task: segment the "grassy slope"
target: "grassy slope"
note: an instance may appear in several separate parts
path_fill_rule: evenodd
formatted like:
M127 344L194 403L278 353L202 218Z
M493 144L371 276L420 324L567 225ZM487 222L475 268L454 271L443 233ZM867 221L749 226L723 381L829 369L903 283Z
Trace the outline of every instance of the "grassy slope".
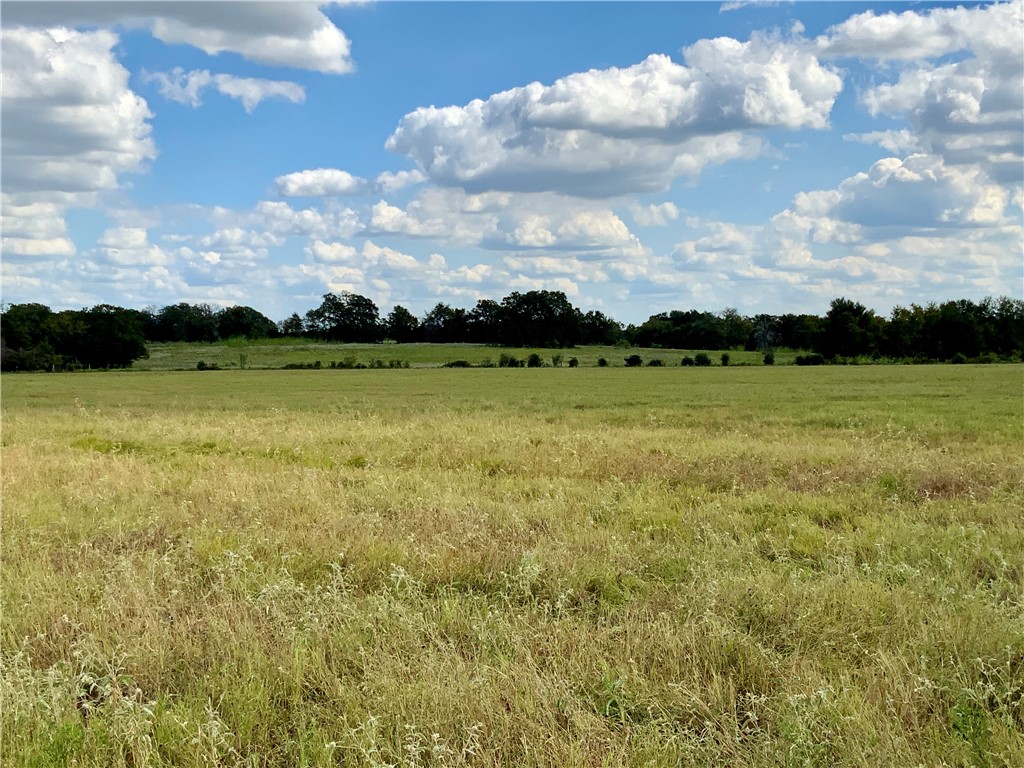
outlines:
M3 379L3 765L10 765L530 765L1022 765L1024 673L1024 488L1022 374L1020 366L667 370L453 370L23 375ZM93 683L98 702L83 720L75 701Z
M660 357L666 366L678 366L684 355L694 356L694 351L655 349L629 349L594 346L563 350L535 348L516 349L468 344L341 344L293 341L289 338L270 341L247 342L240 340L207 344L179 343L158 343L149 345L150 358L134 363L134 370L194 370L198 361L214 363L223 368L239 368L241 354L246 357L246 368L278 368L288 363L311 363L319 359L326 368L330 362L352 358L366 365L377 358L386 364L393 360L409 362L412 367L431 367L457 360L465 360L475 365L486 361L496 364L501 354L511 354L523 360L536 351L550 365L553 355L561 354L566 366L570 357L577 357L583 367L596 367L598 358L605 357L611 366L623 366L624 358L632 354L640 354L644 361ZM762 356L759 352L729 351L732 364L762 364ZM796 352L780 351L777 355L777 364L791 363ZM719 365L721 352L710 351L713 363Z

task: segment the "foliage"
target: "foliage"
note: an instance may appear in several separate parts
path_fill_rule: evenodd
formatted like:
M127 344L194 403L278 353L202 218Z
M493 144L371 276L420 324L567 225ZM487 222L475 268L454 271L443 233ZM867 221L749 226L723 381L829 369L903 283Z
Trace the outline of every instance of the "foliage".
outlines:
M730 357L729 353L722 353L720 357L721 365L726 368L730 362Z
M643 360L641 356L637 354L634 354L629 356L624 359L624 363L626 367L637 367L643 365Z
M700 352L694 355L694 362L695 366L702 367L706 367L711 365L711 358L706 352Z

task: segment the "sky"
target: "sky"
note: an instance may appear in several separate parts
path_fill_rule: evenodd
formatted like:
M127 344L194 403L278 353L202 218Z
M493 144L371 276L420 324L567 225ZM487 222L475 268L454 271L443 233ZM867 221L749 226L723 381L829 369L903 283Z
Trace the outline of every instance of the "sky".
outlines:
M181 302L252 306L276 320L319 306L323 293L349 291L370 297L385 313L398 303L421 315L439 302L462 307L527 289L563 291L575 305L633 323L672 308L754 313L826 312L831 299L846 296L886 315L894 306L990 296L1024 297L1024 1L996 3L690 2L377 2L346 4L247 2L2 2L0 153L3 302L41 302L57 310L109 303L142 309Z

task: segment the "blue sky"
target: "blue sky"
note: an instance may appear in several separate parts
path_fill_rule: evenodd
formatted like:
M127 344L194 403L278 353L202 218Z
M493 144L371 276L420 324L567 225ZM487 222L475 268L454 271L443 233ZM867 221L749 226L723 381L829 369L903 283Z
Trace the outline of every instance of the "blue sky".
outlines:
M144 308L182 301L253 305L276 320L312 308L325 292L349 290L371 297L384 312L399 303L421 314L440 300L459 307L533 288L565 291L574 303L632 323L667 309L823 312L835 296L852 297L882 312L908 303L1022 293L1024 5L897 3L304 3L3 3L3 120L2 124L3 300L75 308L103 302Z

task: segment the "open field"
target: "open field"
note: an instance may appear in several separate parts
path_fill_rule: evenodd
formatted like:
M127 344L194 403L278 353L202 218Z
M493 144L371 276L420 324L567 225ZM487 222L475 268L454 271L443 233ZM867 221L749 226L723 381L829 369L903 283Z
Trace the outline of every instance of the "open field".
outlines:
M471 344L342 344L282 338L284 339L247 341L239 339L206 344L178 342L147 344L151 357L134 362L133 369L144 371L193 370L200 360L227 369L240 367L240 356L244 355L246 368L279 368L290 363L308 364L320 360L324 368L333 361L340 362L346 359L368 365L374 360L381 360L385 365L393 361L408 362L411 367L437 367L456 360L464 360L474 365L496 364L503 353L511 355L524 360L532 353L538 353L549 366L554 355L562 355L562 365L567 365L569 358L576 357L582 367L595 367L599 358L604 357L611 367L622 367L626 356L639 353L645 363L654 358L661 359L665 366L679 366L682 357L705 351L711 356L714 365L720 365L721 351L626 348L611 346L589 346L570 349L528 348L512 348ZM761 352L729 351L731 365L763 364ZM776 364L790 364L797 352L780 350L776 354Z
M3 385L2 752L3 766L662 765L795 766L1024 766L1024 370L1005 366L524 370L248 371L4 376Z

